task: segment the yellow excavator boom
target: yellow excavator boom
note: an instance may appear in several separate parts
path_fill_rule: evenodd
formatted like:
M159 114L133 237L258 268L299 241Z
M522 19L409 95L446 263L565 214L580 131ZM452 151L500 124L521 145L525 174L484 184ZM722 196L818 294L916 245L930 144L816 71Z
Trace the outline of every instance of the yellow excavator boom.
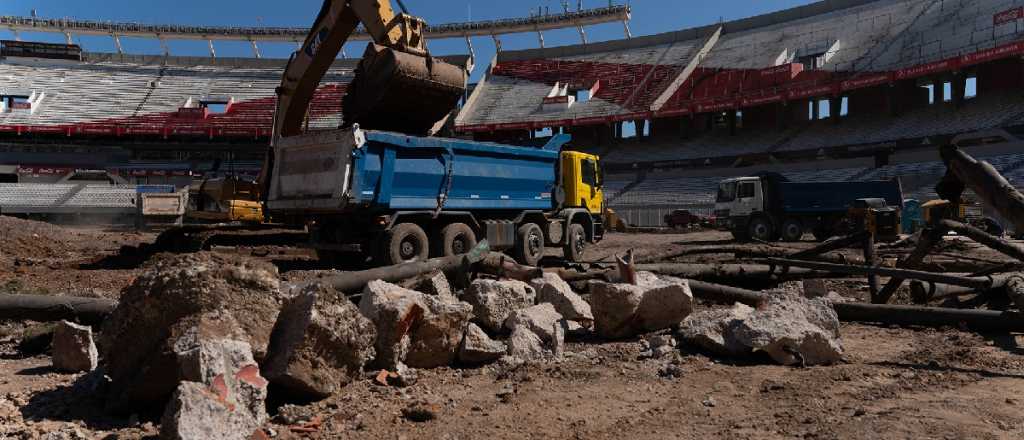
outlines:
M363 128L398 131L410 134L423 134L452 110L465 91L467 74L463 69L430 57L423 38L424 20L405 13L396 14L389 0L326 0L303 45L292 55L277 91L277 103L273 128L273 140L301 134L309 105L320 82L347 40L361 23L373 39L356 71L356 79L348 86L343 107L345 126L360 124Z

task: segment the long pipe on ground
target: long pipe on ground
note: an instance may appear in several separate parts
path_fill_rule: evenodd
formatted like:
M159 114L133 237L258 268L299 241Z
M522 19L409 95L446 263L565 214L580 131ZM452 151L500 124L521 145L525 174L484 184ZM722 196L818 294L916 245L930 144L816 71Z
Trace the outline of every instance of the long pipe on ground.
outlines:
M448 272L467 269L484 258L490 248L485 239L467 254L433 259L421 262L413 262L361 271L349 272L319 280L311 281L311 283L321 282L332 287L340 292L355 292L364 288L370 281L381 280L393 283L421 275L437 271Z
M0 295L0 320L27 320L47 322L66 320L88 325L98 325L117 307L118 302L110 299L43 295Z
M769 258L768 262L775 265L801 267L819 270L856 275L878 275L904 279L913 279L974 288L982 290L992 288L994 281L989 277L967 277L912 270L881 267L841 265L834 264L774 258Z
M939 223L941 227L954 231L992 249L1017 260L1024 261L1024 246L1009 242L987 233L976 227L959 222L948 220L941 220Z
M885 305L857 303L836 303L832 304L840 321L847 322L873 323L909 327L957 327L964 325L976 331L1013 332L1024 332L1024 315L1016 312L1004 312L984 310L967 310L929 307ZM690 288L695 297L710 301L727 304L739 302L755 307L766 301L769 297L763 293L739 288L690 281Z

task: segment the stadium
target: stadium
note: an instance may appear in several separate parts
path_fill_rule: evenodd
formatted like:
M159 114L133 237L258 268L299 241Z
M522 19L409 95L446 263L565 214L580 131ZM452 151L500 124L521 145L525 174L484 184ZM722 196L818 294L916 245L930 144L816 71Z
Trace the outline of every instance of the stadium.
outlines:
M912 198L935 198L928 185L943 170L931 147L954 139L991 160L1012 182L1024 176L1017 135L1024 124L1024 105L1020 91L1021 22L1013 1L921 1L829 1L739 20L656 35L569 46L500 52L494 60L479 65L487 74L473 86L449 131L454 136L534 145L553 133L572 133L575 147L602 155L608 175L608 204L636 226L660 226L665 213L682 208L710 214L715 186L724 177L783 169L792 180L867 180L900 176ZM86 53L70 61L7 51L0 72L2 158L7 182L55 181L74 169L106 169L135 183L178 183L209 171L215 162L249 177L258 173L273 114L273 93L284 61ZM4 17L0 27L105 34L220 39L295 41L305 32L300 29L131 29L126 25ZM319 89L307 122L310 129L338 127L340 120L340 101L356 63L352 60L338 60ZM531 28L530 23L471 23L438 27L439 37L467 37L469 28L491 35ZM551 28L573 26L582 15L596 22L624 19L629 12L618 6L545 18Z
M784 9L651 31L638 13L683 16L689 8L719 11L737 2L608 1L541 6L524 16L429 25L396 0L310 0L323 8L308 27L211 25L197 13L195 25L0 14L0 91L0 438L326 439L349 438L1024 438L1021 363L1024 320L1024 0L788 0ZM456 17L453 2L421 2L422 12ZM111 50L86 50L83 41L109 40ZM129 51L129 41L144 41L151 51ZM200 54L172 51L182 41Z

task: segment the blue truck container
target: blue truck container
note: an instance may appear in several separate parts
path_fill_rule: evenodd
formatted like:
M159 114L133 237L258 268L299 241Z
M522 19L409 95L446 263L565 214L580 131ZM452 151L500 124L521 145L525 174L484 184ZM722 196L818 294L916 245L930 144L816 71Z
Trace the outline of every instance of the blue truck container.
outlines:
M389 210L414 210L443 208L449 210L547 210L553 207L552 197L556 183L556 167L559 157L558 150L515 147L497 144L460 140L416 137L382 132L366 132L366 145L353 153L353 201L356 206L372 206ZM546 148L557 148L561 145L552 144Z
M890 181L869 181L867 182L783 182L778 185L779 195L783 212L790 214L815 213L819 214L836 213L845 213L851 206L854 200L869 198L884 198L889 206L901 207L903 202L901 189L898 182Z
M520 147L458 139L428 138L385 132L368 132L355 128L284 138L274 147L266 207L271 217L290 223L310 222L314 245L322 257L334 258L341 253L373 256L385 264L459 253L485 237L493 250L513 249L513 255L524 264L537 264L545 245L561 245L572 261L582 258L582 244L598 241L603 235L600 172L596 155L560 151L571 137L559 134L543 148ZM566 187L574 194L585 194L566 200Z

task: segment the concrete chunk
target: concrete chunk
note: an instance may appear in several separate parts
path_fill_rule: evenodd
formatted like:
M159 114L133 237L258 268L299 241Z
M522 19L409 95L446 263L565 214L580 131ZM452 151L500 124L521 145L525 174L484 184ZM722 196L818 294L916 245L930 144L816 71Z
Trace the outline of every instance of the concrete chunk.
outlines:
M414 325L419 322L427 311L427 307L422 298L423 294L378 280L370 282L364 290L359 308L364 316L374 322L377 331L375 364L380 368L394 371L400 363L404 363L411 342L410 332Z
M765 351L777 362L784 365L802 364L807 365L834 364L842 359L843 348L839 339L839 323L837 315L827 301L820 299L810 300L796 296L770 297L765 309L757 311L746 319L735 322L732 327L732 333L737 340L753 349Z
M451 365L455 360L464 335L464 331L472 315L472 306L465 303L442 303L437 300L428 304L429 310L417 324L412 329L409 349L404 362L414 368L433 368Z
M552 304L548 303L544 303L514 312L509 317L505 322L504 327L511 332L520 327L524 327L538 336L546 343L551 343L555 337L555 326L565 327L563 317L557 312Z
M247 439L263 425L245 411L241 410L223 398L215 388L211 388L195 382L183 382L178 386L166 408L160 427L160 438L170 440L214 440Z
M719 355L728 356L741 356L749 353L751 348L735 339L730 329L733 328L735 322L745 319L754 313L754 309L746 305L739 303L728 309L719 308L706 310L690 315L684 320L677 333L679 339L686 342Z
M686 280L668 278L662 279L656 278L641 285L648 289L644 293L636 312L636 325L646 332L661 330L679 325L693 311L693 295Z
M324 398L339 391L344 386L361 376L363 366L373 358L375 353L376 327L360 313L357 307L340 294L320 284L307 287L285 302L271 335L267 358L264 364L264 375L273 383L292 395L307 400Z
M533 361L543 359L546 355L542 340L535 334L523 326L518 326L512 333L507 341L508 349L508 355L513 358L525 361Z
M676 326L686 318L692 310L693 297L685 280L669 278L661 278L649 272L638 272L636 285L605 283L592 283L592 305L595 318L595 329L600 336L610 339L623 339L647 332L660 330Z
M590 305L579 295L574 292L569 284L556 274L552 273L544 273L543 277L532 280L530 284L537 293L537 303L551 303L557 312L561 314L565 319L578 322L583 325L588 327L592 325L594 318Z
M137 277L122 295L118 307L103 323L101 339L97 341L111 385L107 400L108 409L117 412L135 411L138 406L164 405L179 384L174 343L190 328L201 323L208 330L228 339L249 343L256 361L264 358L269 337L280 307L280 284L276 267L268 263L237 256L203 252L194 254L157 257L154 264Z
M504 323L513 312L533 306L536 300L536 293L533 287L520 281L508 280L499 281L482 279L478 279L473 282L467 290L465 300L472 305L475 321L488 330L495 332L500 332Z
M77 325L64 320L57 324L53 334L52 347L52 362L55 369L66 372L86 372L94 370L98 364L98 351L93 339L91 327Z
M480 364L496 361L506 354L508 349L504 343L492 340L477 324L470 323L467 327L462 343L459 354L459 361L469 364Z

